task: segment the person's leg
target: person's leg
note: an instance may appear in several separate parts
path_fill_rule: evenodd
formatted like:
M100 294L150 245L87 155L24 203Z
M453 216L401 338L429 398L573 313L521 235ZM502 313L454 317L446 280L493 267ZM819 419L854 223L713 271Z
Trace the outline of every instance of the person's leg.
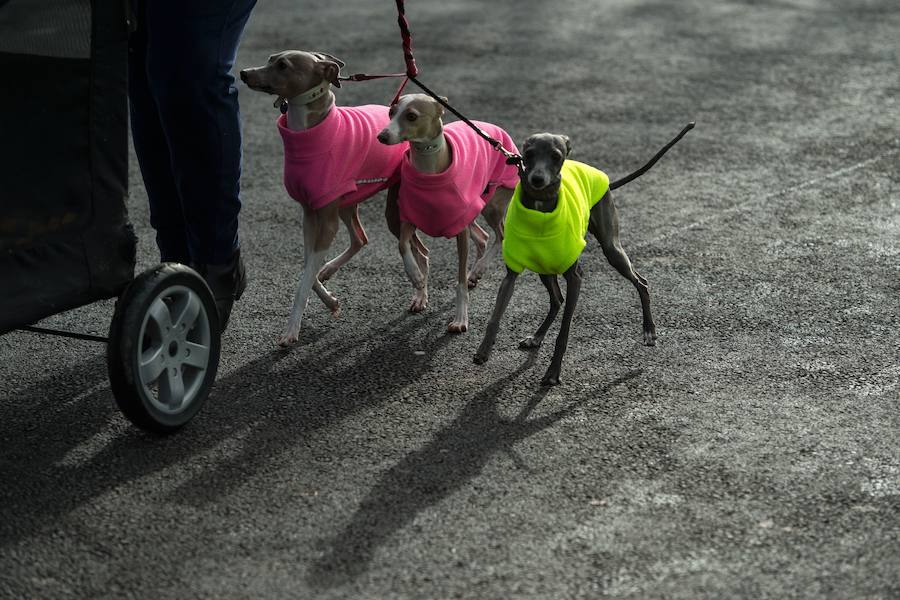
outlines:
M159 111L185 225L192 266L205 278L213 293L223 329L227 325L234 301L240 297L246 285L245 269L240 256L238 235L239 191L241 168L241 129L237 93L231 73L241 35L257 0L151 0L146 9L148 82Z
M147 55L146 0L138 0L135 4L137 30L131 34L129 41L129 103L132 138L148 197L151 225L155 229L161 261L189 263L191 259L187 238L187 232L180 197L175 184L168 144L162 128L159 111L147 77Z
M157 104L169 152L171 166L187 231L187 239L193 263L200 265L226 265L233 261L238 245L239 182L241 171L241 131L237 92L231 72L240 38L256 0L151 0L145 11L147 42L147 70L149 85Z

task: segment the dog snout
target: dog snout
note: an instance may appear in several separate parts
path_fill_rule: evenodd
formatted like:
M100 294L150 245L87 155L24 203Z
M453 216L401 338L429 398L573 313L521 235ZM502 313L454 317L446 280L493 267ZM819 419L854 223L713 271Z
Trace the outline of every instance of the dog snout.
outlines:
M385 129L377 134L377 138L380 143L385 144L389 144L391 140L389 132Z
M247 78L248 80L248 76L247 69L242 69L239 74L240 78L244 83L248 83Z
M538 172L529 174L528 181L530 186L536 189L540 189L546 186L548 182L546 178L543 174Z

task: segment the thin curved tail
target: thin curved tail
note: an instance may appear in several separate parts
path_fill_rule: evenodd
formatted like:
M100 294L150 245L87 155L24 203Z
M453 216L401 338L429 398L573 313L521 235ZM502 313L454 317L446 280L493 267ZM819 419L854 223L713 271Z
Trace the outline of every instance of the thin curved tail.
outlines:
M654 166L657 161L689 131L694 128L695 122L692 121L685 126L677 136L668 143L647 162L643 167L620 179L610 183L609 189L614 190L632 181L642 175L647 171Z

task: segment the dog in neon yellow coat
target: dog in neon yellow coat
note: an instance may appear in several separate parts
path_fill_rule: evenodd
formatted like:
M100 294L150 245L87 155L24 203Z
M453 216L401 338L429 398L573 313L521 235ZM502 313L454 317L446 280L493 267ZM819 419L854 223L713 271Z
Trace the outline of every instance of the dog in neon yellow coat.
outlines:
M519 343L521 349L538 349L564 301L557 278L563 274L567 285L564 313L552 360L542 380L542 386L559 384L562 359L566 349L571 321L579 295L583 272L579 260L588 231L597 238L609 263L637 288L642 307L644 344L655 345L657 334L650 308L648 281L634 270L619 241L618 214L609 191L625 184L649 170L661 156L694 126L690 123L643 167L622 179L611 183L605 173L588 165L567 159L572 147L567 136L546 133L530 136L522 147L523 173L508 206L504 230L503 253L507 274L501 285L495 306L483 339L474 357L475 364L486 363L495 342L501 318L511 298L517 276L526 269L538 274L550 297L550 310L536 332Z

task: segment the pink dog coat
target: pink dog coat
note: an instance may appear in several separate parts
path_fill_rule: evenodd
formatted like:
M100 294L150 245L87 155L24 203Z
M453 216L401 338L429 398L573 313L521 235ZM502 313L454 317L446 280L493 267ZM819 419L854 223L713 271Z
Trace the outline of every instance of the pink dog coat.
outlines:
M387 146L378 142L376 136L389 123L388 106L367 105L355 107L333 107L323 121L310 129L299 131L288 130L284 114L276 122L284 144L284 185L289 195L306 207L318 209L342 196L341 206L352 205L363 201L399 181L399 169L406 147L402 145Z
M505 157L494 149L463 122L454 122L444 126L443 132L452 154L451 164L445 171L435 174L420 173L413 167L408 150L402 162L400 173L401 183L398 201L401 219L414 225L431 237L454 237L469 225L478 215L493 195L498 185L514 189L519 180L516 167L505 163ZM517 150L510 136L500 127L484 122L474 123L513 152Z

